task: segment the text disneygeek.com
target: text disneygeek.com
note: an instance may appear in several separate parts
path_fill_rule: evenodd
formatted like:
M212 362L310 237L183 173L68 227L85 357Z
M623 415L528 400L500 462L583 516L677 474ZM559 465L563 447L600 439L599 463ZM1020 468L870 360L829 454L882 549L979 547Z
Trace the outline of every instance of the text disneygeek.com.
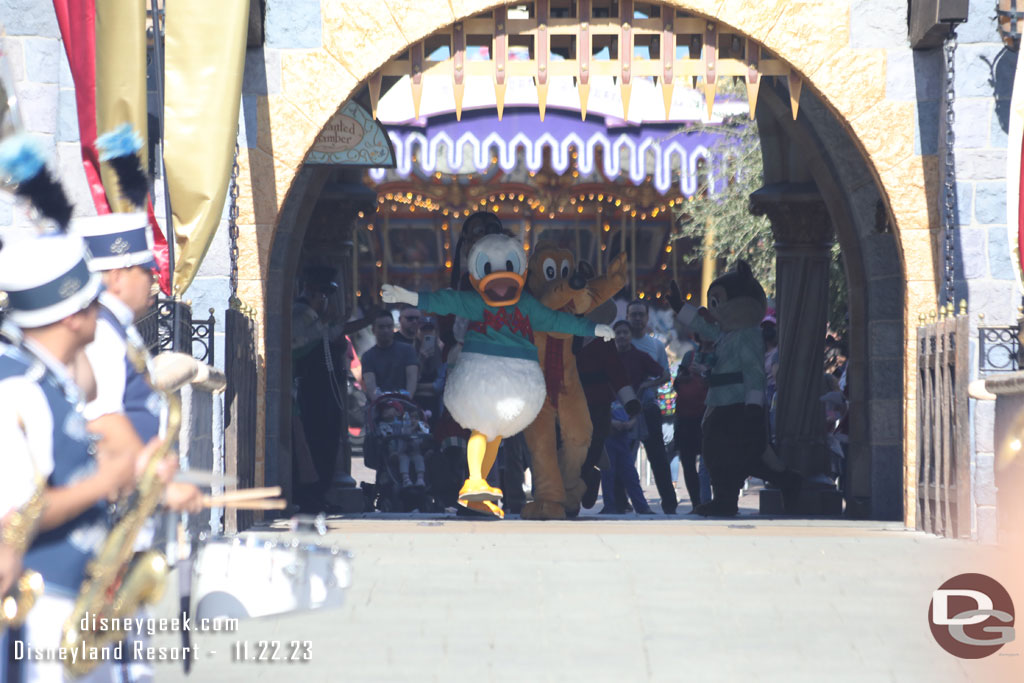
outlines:
M79 629L84 633L117 632L123 640L114 644L99 646L89 646L84 641L75 647L47 647L17 639L12 642L14 659L30 661L69 661L73 663L81 661L114 661L135 660L158 661L177 661L200 658L200 651L196 644L178 647L154 647L137 637L169 632L199 632L222 633L235 632L238 628L238 620L229 618L207 619L195 619L183 613L180 617L168 618L111 618L86 615L80 620ZM216 653L210 651L205 654L211 655Z

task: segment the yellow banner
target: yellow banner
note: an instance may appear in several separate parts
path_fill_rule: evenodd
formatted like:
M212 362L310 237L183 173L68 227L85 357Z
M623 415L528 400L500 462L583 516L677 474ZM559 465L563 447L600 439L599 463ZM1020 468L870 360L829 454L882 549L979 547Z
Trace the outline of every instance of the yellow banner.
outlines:
M146 0L95 0L96 68L96 113L97 135L102 135L127 122L142 138L144 143L140 153L143 169L147 168L147 131L146 36ZM111 209L117 212L134 210L121 199L115 173L105 162L101 167L101 175Z
M217 229L222 213L231 174L239 113L249 10L249 0L171 0L166 7L165 48L165 139L164 162L166 168L175 238L175 263L172 291L180 296L190 285Z

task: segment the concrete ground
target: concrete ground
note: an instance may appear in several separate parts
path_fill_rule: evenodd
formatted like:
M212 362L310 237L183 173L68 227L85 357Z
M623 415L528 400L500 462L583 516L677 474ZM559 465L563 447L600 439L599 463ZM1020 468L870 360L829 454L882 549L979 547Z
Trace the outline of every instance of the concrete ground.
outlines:
M763 519L749 514L733 520L698 520L684 516L620 519L589 517L570 522L470 521L446 517L377 517L330 520L329 539L354 552L354 581L343 608L246 621L234 634L194 634L201 651L190 680L415 681L487 680L492 681L975 681L1024 680L1024 639L1008 644L997 654L982 660L959 660L941 650L930 634L927 615L931 592L952 575L968 571L989 572L1024 604L1020 569L1006 549L949 541L906 530L897 523ZM233 643L259 640L309 641L312 655L308 663L232 662ZM156 664L158 681L186 681L178 665ZM155 645L178 645L177 633L155 637Z

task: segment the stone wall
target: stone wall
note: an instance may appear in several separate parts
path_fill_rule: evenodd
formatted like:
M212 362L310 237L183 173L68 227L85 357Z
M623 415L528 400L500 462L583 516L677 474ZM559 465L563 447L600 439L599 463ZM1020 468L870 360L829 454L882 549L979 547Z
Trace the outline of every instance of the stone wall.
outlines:
M955 63L955 86L956 96L954 134L957 218L955 273L956 298L967 300L971 329L971 380L978 377L977 325L1007 325L1015 323L1021 295L1015 255L1016 231L1007 229L1007 155L1010 103L1018 54L1005 49L999 38L993 3L971 0L969 22L957 29L958 41ZM996 493L994 469L994 402L971 400L972 429L973 535L983 542L994 542L996 535ZM945 155L945 116L938 116L942 124L935 130L940 161ZM931 144L931 130L921 143ZM945 112L939 101L934 103L940 114Z
M3 43L7 71L14 81L21 121L25 131L41 142L49 154L51 170L59 177L75 208L75 215L95 215L95 210L87 186L81 161L74 88L52 4L47 0L0 0L0 22L6 34ZM5 192L0 192L0 234L16 236L19 230L28 228L27 214L23 205Z

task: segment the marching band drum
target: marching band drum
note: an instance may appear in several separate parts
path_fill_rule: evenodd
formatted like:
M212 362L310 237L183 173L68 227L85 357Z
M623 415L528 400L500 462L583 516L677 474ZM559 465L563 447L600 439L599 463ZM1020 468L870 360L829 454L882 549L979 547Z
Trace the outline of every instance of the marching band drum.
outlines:
M281 538L280 534L249 532L230 538L216 538L208 540L199 548L193 571L194 613L198 619L253 618L324 608L341 607L346 589L351 585L351 555L337 546L295 536Z

